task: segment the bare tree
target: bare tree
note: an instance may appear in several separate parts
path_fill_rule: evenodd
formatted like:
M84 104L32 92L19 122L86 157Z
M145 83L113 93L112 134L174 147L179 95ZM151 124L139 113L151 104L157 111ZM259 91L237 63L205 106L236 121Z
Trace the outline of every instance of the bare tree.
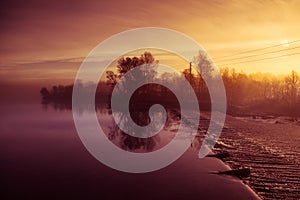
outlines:
M288 98L290 99L290 105L293 106L295 105L297 97L297 93L299 81L299 76L296 71L292 71L286 78L285 81L287 89Z

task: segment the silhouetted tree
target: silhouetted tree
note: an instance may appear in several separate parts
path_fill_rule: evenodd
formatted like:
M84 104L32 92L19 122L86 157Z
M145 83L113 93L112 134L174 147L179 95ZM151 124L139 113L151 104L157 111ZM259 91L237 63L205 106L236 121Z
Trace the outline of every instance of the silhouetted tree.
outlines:
M50 97L50 93L46 87L42 87L44 88L41 88L40 93L41 94L43 99L46 99Z
M295 106L297 96L299 80L299 76L296 71L292 71L285 79L287 90L288 97L290 100L290 104L291 106Z
M106 71L106 78L108 79L107 83L110 85L115 85L117 82L117 74L116 74L112 71Z

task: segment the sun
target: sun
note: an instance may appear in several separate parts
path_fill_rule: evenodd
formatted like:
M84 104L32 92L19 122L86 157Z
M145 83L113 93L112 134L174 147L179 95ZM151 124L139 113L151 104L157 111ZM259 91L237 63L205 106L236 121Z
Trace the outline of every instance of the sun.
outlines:
M284 47L288 47L289 45L289 41L287 39L283 39L282 41L281 39L281 43Z

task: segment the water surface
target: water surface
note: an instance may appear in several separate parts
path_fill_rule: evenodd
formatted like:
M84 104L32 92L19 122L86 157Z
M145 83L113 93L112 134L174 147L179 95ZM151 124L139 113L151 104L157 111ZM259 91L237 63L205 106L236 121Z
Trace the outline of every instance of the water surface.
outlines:
M230 199L234 198L245 199L254 196L239 180L211 174L210 171L220 171L229 169L220 161L213 158L198 159L198 149L201 144L201 139L195 140L188 151L178 160L167 167L158 171L144 174L132 174L120 172L109 168L93 158L85 148L79 138L75 129L71 110L60 107L44 106L38 102L23 104L6 104L1 106L0 137L1 155L1 163L0 168L1 174L2 196L6 199L117 199L195 199L203 198L210 199ZM137 141L133 140L123 135L123 139L111 139L115 144L119 143L120 147L130 151L153 151L172 138L178 124L175 118L169 122L168 127L164 130L165 134L160 135L153 142ZM102 116L109 116L109 112L102 110ZM108 125L114 125L105 122Z

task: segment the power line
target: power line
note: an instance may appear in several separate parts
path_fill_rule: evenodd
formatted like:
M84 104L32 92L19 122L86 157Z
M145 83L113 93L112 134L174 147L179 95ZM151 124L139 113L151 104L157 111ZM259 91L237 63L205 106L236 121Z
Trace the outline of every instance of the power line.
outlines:
M223 62L243 59L248 58L259 56L263 55L272 54L274 53L286 51L300 48L300 46L296 46L296 47L284 49L274 51L266 52L261 54L257 54L246 56L236 58L228 59L224 59L216 62L221 62L221 63Z
M300 52L296 52L298 53L287 54L279 56L273 57L271 57L259 59L247 61L239 62L224 64L220 64L223 65L231 65L238 64L247 63L259 61L273 59L275 59L283 57L292 56L300 54Z
M267 49L273 48L285 45L287 45L295 43L300 42L300 39L292 41L282 44L279 44L266 47L254 49L253 50L249 50L243 51L228 55L227 55L222 56L218 57L212 59L217 60L220 58L230 57L243 54L249 53L253 52L260 51Z

